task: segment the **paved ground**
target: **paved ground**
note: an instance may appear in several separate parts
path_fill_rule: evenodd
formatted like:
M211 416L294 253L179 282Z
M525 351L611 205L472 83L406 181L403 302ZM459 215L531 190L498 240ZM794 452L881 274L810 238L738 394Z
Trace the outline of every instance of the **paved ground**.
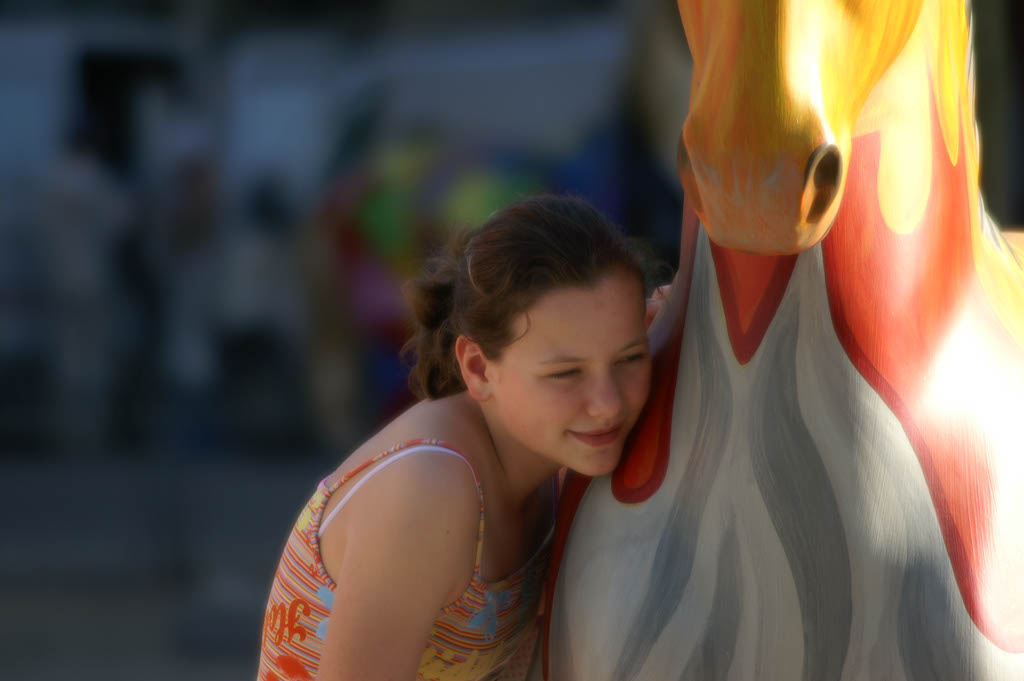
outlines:
M180 634L180 604L185 596L179 588L113 587L60 591L39 587L0 591L3 613L0 619L0 677L22 681L56 681L62 679L85 681L178 681L185 679L208 681L252 681L255 677L258 630L251 630L251 651L233 647L219 653L190 648Z
M220 462L210 465L159 463L41 466L0 466L0 678L22 681L183 681L253 681L266 592L289 527L321 475L332 467L332 462L307 460L293 464L259 465L243 462Z

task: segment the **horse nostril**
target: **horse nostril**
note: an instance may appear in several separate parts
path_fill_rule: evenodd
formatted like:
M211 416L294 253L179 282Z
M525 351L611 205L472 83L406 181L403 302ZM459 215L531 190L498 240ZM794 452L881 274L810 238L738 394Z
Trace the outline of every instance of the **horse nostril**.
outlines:
M804 194L812 197L806 217L806 222L811 223L818 222L830 207L838 192L842 170L842 159L838 148L832 144L826 144L818 147L810 156L805 172L805 185Z

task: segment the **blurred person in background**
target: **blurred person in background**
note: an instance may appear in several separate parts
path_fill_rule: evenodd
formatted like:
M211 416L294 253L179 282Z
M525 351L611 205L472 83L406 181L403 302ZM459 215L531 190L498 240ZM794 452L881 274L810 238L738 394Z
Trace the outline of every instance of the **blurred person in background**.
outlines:
M219 352L222 372L220 393L235 445L247 453L284 452L293 456L296 451L310 449L306 371L303 366L307 321L302 292L296 211L286 181L278 174L270 171L256 174L244 193L241 214L225 235L222 291L219 304Z
M410 346L416 358L411 380L421 400L356 449L338 469L322 481L293 528L271 588L264 625L259 681L419 678L463 680L522 678L529 664L556 506L558 473L564 466L590 476L610 473L617 464L625 440L647 398L650 376L643 274L638 261L614 226L582 200L544 195L510 205L475 230L462 233L409 288L417 324Z
M182 121L174 133L168 175L156 199L157 207L151 251L160 287L162 344L160 356L160 373L163 390L162 412L157 432L158 446L175 455L212 453L220 442L220 412L215 398L220 366L217 350L218 308L222 263L220 216L220 188L208 131L198 121Z
M112 383L117 369L115 347L117 296L115 258L117 245L130 223L132 208L128 195L102 160L105 134L100 121L84 113L75 122L67 138L64 151L44 177L41 192L41 224L51 280L50 289L54 304L52 320L54 331L58 446L62 451L93 455L100 454L106 442Z

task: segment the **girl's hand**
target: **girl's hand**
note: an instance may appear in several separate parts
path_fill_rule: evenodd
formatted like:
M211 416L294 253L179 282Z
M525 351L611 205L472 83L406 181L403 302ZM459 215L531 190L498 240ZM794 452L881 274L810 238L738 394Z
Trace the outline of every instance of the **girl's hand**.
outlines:
M671 289L671 284L666 284L655 289L651 296L646 302L646 307L645 324L648 329L656 317L663 307Z

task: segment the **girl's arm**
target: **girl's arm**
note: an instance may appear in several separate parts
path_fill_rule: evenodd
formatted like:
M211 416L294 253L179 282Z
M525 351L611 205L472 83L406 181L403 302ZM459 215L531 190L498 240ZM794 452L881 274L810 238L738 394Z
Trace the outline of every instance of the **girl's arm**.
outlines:
M466 588L473 571L479 519L479 499L472 473L461 460L439 453L420 453L379 472L360 489L326 531L323 542L344 546L343 556L332 577L338 584L326 634L318 681L409 681L415 678L429 631L440 610Z

